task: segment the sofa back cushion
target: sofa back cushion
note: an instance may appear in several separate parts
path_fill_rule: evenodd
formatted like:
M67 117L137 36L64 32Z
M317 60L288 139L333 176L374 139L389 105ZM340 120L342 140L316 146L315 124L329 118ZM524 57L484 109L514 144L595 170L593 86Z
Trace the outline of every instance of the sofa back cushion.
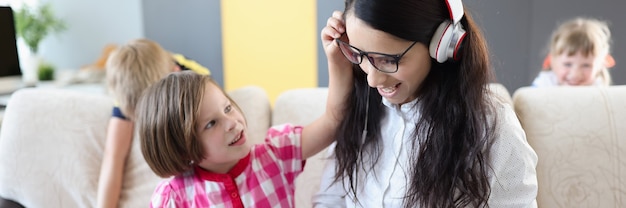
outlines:
M610 87L586 87L520 88L515 92L513 97L515 110L526 133L528 141L537 153L539 159L537 169L539 188L537 200L539 207L626 207L626 153L626 90L626 86L614 86Z
M107 124L111 115L112 101L104 95L91 95L71 91L32 89L23 89L14 93L11 97L2 120L2 125L0 133L0 197L14 200L27 207L94 207L95 199ZM134 196L146 200L145 196Z
M288 90L282 93L277 97L272 115L272 125L277 125L285 123L290 123L298 125L305 125L310 123L319 117L324 113L327 97L327 88L304 88ZM319 185L321 178L321 174L324 167L327 151L326 149L308 159L303 172L297 177L295 186L296 188L296 207L301 208L308 208L312 207L312 197L319 189Z

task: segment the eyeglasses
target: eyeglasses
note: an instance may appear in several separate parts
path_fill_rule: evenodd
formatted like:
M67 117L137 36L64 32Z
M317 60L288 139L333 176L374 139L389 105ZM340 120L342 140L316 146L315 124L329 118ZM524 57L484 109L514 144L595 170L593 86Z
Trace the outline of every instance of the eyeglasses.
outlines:
M398 65L400 60L418 41L413 42L406 50L399 55L393 55L375 52L365 52L353 46L338 39L335 39L340 49L343 54L351 63L356 64L361 64L365 55L370 63L378 70L385 73L394 73L398 71Z

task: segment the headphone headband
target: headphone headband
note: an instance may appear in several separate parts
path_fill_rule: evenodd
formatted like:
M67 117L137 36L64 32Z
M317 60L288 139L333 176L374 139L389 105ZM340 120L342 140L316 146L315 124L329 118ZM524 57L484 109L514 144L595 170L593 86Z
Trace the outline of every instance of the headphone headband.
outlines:
M450 18L455 25L459 23L459 22L464 15L463 5L461 0L446 0L446 2L450 16Z

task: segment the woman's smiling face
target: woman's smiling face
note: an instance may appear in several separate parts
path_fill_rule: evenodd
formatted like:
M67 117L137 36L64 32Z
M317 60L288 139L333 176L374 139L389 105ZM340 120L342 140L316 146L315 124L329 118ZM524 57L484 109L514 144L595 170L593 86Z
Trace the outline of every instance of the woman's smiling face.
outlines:
M390 102L396 104L403 104L414 100L417 96L417 92L420 88L422 83L430 71L431 65L431 58L427 47L423 44L418 42L411 48L406 53L398 62L398 71L394 73L385 73L377 70L366 58L361 62L360 67L367 75L367 80L370 87L377 88L380 95L385 98ZM412 45L413 41L404 40L387 33L374 29L361 20L357 18L351 12L346 15L346 32L349 40L349 44L363 51L370 52L375 52L387 54L399 55Z

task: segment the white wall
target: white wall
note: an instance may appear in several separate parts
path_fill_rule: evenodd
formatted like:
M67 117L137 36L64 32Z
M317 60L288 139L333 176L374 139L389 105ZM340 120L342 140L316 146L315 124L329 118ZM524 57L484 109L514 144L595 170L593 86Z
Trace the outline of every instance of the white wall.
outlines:
M102 50L106 44L112 43L117 44L123 44L131 39L144 37L141 0L108 0L104 1L82 0L42 0L51 2L53 10L57 16L65 20L67 24L67 28L64 32L48 36L42 42L39 48L39 53L41 57L55 65L58 69L71 70L76 70L82 66L90 64L94 62L100 57ZM12 5L20 0L8 0Z

